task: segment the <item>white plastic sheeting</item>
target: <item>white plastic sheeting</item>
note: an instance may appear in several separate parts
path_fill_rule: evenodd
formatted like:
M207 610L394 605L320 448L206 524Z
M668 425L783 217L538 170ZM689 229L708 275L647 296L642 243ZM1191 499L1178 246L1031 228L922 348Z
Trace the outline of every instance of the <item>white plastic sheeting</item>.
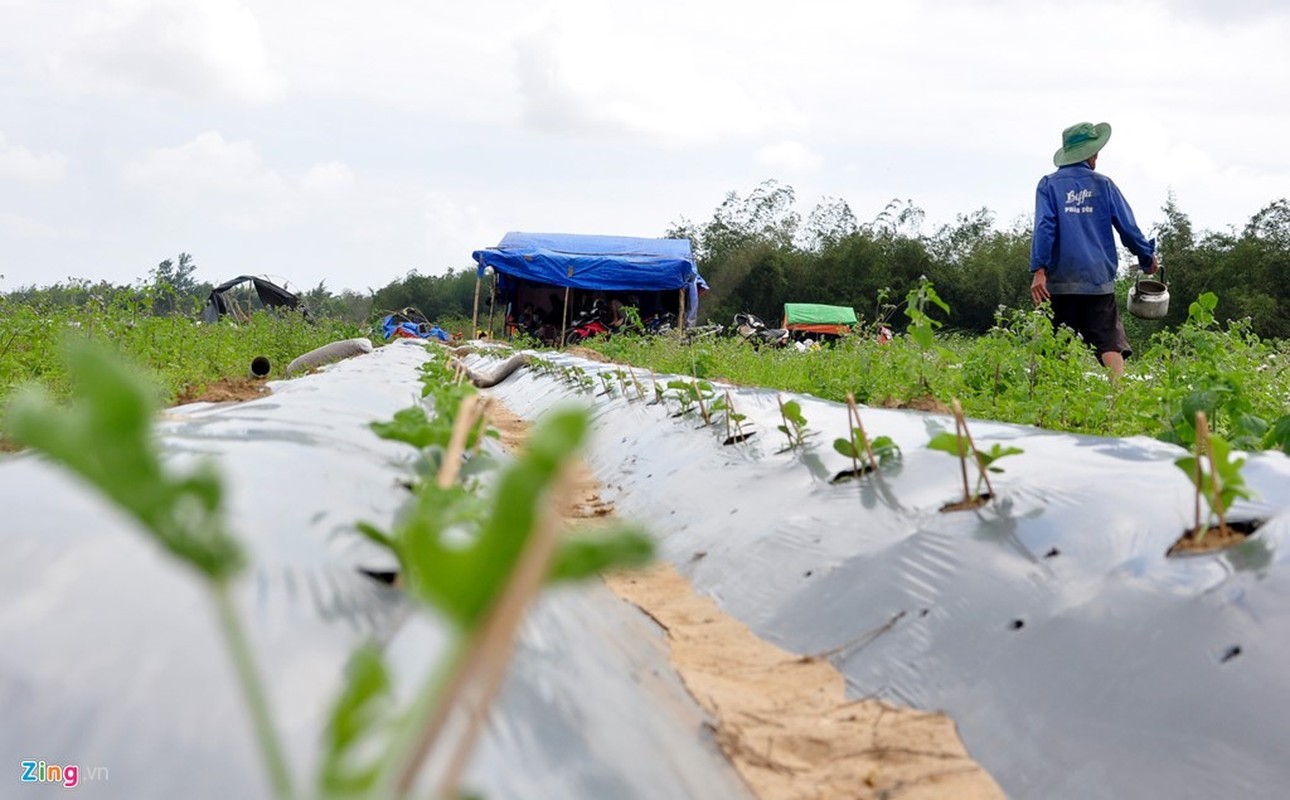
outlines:
M1251 454L1244 475L1260 500L1235 506L1234 519L1266 518L1256 535L1235 549L1209 555L1167 559L1165 552L1193 521L1193 491L1173 462L1184 451L1149 438L1111 439L1066 434L1010 424L971 421L971 432L980 447L1002 442L1025 452L996 462L1005 471L992 477L998 501L980 510L942 513L939 508L962 494L958 460L925 447L933 432L954 429L949 415L865 408L861 414L869 436L891 436L903 450L903 461L881 477L835 484L829 479L852 466L830 444L849 430L845 405L797 396L813 436L804 452L786 452L775 392L732 388L734 405L757 434L744 443L723 446L723 425L704 426L697 412L677 417L677 406L630 399L597 381L581 395L553 374L526 369L489 392L528 419L573 398L592 407L596 431L590 461L620 513L647 521L661 540L662 552L702 591L767 639L800 654L832 652L853 693L950 713L971 753L1011 796L1052 798L1153 797L1283 797L1290 778L1284 743L1290 740L1290 570L1287 545L1290 461L1279 453ZM624 368L556 354L553 363L609 375ZM491 359L475 356L471 366L487 371ZM635 373L653 399L648 373Z
M41 797L64 792L59 784L19 784L21 761L79 766L77 796L103 798L243 798L268 796L269 788L209 601L195 576L159 551L132 523L74 479L29 454L0 458L0 537L5 557L0 563L0 760L12 770L0 795ZM355 533L360 519L386 527L406 501L412 448L379 439L367 426L420 399L419 366L427 357L423 343L398 342L300 379L273 384L273 395L239 404L196 404L169 410L160 424L159 441L172 465L211 456L227 480L231 525L248 547L253 567L235 588L295 775L309 797L323 725L348 657L363 640L383 642L397 685L406 690L446 653L446 628L429 614L416 614L401 595L358 571L391 567L392 559ZM745 797L745 790L708 738L701 715L670 670L659 636L645 617L594 583L545 594L526 623L492 720L465 782L488 798L572 798Z

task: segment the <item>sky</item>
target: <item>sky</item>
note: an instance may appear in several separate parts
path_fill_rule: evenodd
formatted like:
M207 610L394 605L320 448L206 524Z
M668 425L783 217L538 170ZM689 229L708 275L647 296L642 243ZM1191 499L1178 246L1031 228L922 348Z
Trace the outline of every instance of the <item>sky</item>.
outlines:
M0 292L79 279L132 284L181 251L193 255L198 280L217 282L245 273L282 277L297 289L376 290L414 270L425 276L472 268L471 251L496 244L508 230L659 237L678 222L706 222L730 191L745 197L768 179L793 187L802 218L824 200L843 199L861 222L872 220L894 199L923 209L925 232L985 207L1003 228L1030 217L1037 178L1050 171L1063 128L1080 121L1110 122L1114 131L1097 164L1125 193L1145 230L1160 221L1169 194L1200 230L1240 229L1257 210L1290 193L1290 5L1283 0L1059 2L1044 0L793 0L656 0L650 4L590 0L437 2L402 0L0 0Z

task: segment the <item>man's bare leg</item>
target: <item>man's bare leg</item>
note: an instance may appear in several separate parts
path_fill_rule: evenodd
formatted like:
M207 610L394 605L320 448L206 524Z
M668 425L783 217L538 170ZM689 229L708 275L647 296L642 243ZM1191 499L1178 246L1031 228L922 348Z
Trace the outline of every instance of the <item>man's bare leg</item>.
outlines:
M1114 351L1108 351L1100 354L1103 365L1109 369L1113 378L1118 378L1124 374L1124 361L1122 353Z

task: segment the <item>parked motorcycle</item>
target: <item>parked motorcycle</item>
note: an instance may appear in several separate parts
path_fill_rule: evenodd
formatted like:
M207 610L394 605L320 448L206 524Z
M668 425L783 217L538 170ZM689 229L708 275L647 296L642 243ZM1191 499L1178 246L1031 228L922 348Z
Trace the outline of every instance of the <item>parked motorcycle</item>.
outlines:
M784 328L768 328L760 318L753 314L746 312L741 312L734 315L734 328L740 337L750 342L757 348L764 346L777 347L784 347L790 340L790 332Z
M607 336L612 332L608 324L609 317L608 308L602 300L596 300L590 308L580 313L565 331L564 340L566 344L576 344L594 336L600 335Z

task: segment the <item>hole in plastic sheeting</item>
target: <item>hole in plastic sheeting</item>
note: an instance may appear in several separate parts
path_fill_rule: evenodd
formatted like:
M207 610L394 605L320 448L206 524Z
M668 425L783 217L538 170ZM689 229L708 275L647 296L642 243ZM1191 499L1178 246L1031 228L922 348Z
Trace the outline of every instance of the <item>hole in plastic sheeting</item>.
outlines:
M394 585L398 577L398 572L395 570L386 570L359 568L360 573L378 582L388 585Z
M995 496L991 493L987 492L978 495L970 499L964 500L953 501L942 506L939 511L944 513L967 510L973 510L981 507L991 500Z
M1044 558L1052 558L1057 556L1061 554L1061 552L1058 548L1054 546L1046 553L1045 552Z
M747 432L749 433L735 434L728 437L722 442L723 446L727 446L745 441L754 436L756 432Z
M874 471L874 466L867 464L858 469L846 470L837 473L829 482L835 484L842 483L851 480L861 478Z
M1242 654L1242 649L1240 645L1233 645L1226 650L1220 660L1220 663L1226 663Z
M1010 623L1009 628L1012 630L1021 630L1025 625L1025 621L1021 619L1015 619Z
M1243 543L1256 532L1266 520L1259 519L1237 521L1228 521L1226 532L1216 527L1208 527L1201 536L1197 537L1194 530L1189 529L1166 551L1166 555L1172 557L1182 557L1206 554L1234 547Z

